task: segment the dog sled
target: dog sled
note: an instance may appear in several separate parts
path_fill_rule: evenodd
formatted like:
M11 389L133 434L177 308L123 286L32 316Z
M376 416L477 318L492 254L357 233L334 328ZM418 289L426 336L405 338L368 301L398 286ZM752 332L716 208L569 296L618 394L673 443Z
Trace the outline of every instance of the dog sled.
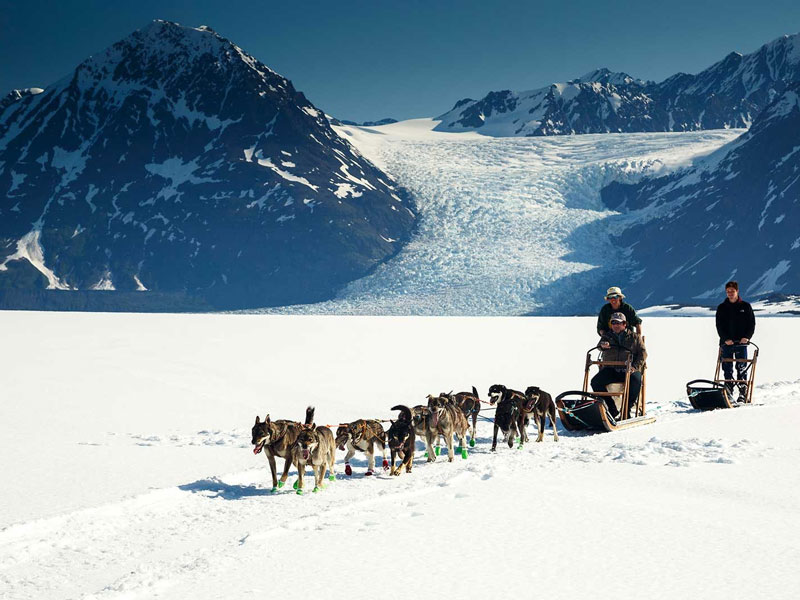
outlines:
M688 382L686 386L688 398L694 409L703 411L727 408L732 408L752 403L756 367L759 351L758 346L752 342L738 345L753 346L752 358L722 358L722 347L719 347L714 380L698 379ZM730 362L735 366L737 379L726 380L722 375L723 365ZM739 397L734 401L733 392L735 388L739 388Z
M606 401L609 397L614 403L620 416L629 415L630 368L632 363L632 356L629 352L625 361L603 361L593 357L595 351L600 352L600 348L592 347L586 353L583 387L581 391L567 391L557 396L556 403L562 423L568 431L583 430L605 431L609 432L652 423L657 419L646 415L646 367L642 371L642 384L637 401L630 406L630 418L615 419L609 411ZM595 364L600 368L608 367L625 368L625 382L608 384L606 392L589 391L590 370Z

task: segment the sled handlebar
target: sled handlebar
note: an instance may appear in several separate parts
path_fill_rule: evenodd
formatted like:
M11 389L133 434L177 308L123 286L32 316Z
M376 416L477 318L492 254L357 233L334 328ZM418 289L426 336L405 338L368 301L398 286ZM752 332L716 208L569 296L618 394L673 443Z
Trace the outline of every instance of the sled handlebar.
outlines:
M757 352L758 350L759 352L759 346L755 344L752 340L747 341L749 342L743 343L739 342L735 342L730 346L753 346ZM727 346L723 341L720 345L720 347Z

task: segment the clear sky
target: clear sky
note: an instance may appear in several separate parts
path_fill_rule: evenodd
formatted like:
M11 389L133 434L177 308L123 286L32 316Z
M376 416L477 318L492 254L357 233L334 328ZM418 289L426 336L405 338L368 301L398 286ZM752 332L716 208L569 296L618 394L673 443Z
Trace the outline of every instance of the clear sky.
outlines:
M293 82L316 106L339 118L360 121L391 117L401 119L442 114L463 97L479 98L495 89L527 90L577 77L600 66L637 77L660 81L677 72L697 73L732 51L748 53L781 35L800 32L800 0L682 0L654 2L646 0L568 0L540 2L536 0L247 0L138 0L131 2L108 0L0 0L0 95L14 88L44 87L69 73L78 63L159 17L190 26L208 25Z

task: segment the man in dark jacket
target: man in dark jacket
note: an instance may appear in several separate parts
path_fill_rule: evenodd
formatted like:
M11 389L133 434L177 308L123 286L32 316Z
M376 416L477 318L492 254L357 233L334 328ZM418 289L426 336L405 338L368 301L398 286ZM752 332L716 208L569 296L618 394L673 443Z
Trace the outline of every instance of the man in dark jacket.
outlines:
M626 361L630 353L632 362L630 368L628 414L624 415L625 419L630 418L630 408L636 404L642 384L642 373L647 356L643 340L638 333L628 330L625 315L620 312L612 313L610 320L611 331L604 333L597 346L602 350L601 361ZM624 382L626 375L625 367L619 366L604 366L591 380L592 389L596 392L605 392L608 383ZM615 419L619 416L615 403L611 397L607 397L606 402L609 412Z
M718 306L716 312L716 327L720 339L721 355L723 359L748 359L747 346L755 330L755 318L751 305L740 298L738 282L730 281L725 284L727 299ZM737 370L737 379L746 381L749 362L736 362ZM733 362L723 362L722 366L725 380L733 380ZM738 384L739 390L739 402L746 398L747 385L742 381ZM730 397L734 388L733 382L729 381L725 383Z
M641 318L638 317L634 308L629 304L623 301L625 296L619 287L614 286L608 289L605 298L608 302L603 305L598 315L597 328L597 334L601 336L606 332L611 331L610 324L611 314L618 312L623 313L626 317L627 329L631 330L635 329L641 336Z

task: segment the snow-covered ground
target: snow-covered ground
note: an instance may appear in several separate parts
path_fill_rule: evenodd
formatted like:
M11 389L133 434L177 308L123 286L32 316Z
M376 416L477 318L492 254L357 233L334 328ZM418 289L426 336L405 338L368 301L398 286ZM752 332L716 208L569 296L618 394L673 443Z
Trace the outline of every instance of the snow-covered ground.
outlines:
M472 133L439 133L431 130L439 122L429 119L417 119L374 128L342 127L336 130L355 145L358 150L412 192L419 205L420 223L410 243L393 259L368 276L349 284L333 301L264 311L286 314L467 315L572 314L587 308L586 289L596 289L599 302L613 275L626 267L624 256L612 248L608 230L601 220L611 214L600 201L599 190L611 181L632 181L687 165L737 137L742 131L727 130L680 133L583 135L528 138L493 138Z
M251 453L250 428L256 415L300 419L307 404L316 405L317 424L335 424L361 417L388 418L395 403L420 404L426 394L477 387L483 396L493 382L520 389L535 383L554 394L581 386L584 351L595 343L593 318L465 318L236 315L174 315L0 312L4 343L0 351L0 482L0 597L9 599L232 598L271 596L286 598L490 598L502 595L561 598L796 598L800 592L800 469L800 385L793 355L800 319L760 319L754 339L761 347L754 406L702 414L690 408L682 387L687 380L713 375L716 339L712 319L645 318L648 352L648 412L658 417L652 425L609 434L578 435L563 431L557 444L548 433L544 443L489 453L491 423L479 421L478 444L467 460L426 464L420 452L411 475L363 477L365 460L354 460L354 477L340 476L321 493L297 496L289 490L271 496L266 460Z

